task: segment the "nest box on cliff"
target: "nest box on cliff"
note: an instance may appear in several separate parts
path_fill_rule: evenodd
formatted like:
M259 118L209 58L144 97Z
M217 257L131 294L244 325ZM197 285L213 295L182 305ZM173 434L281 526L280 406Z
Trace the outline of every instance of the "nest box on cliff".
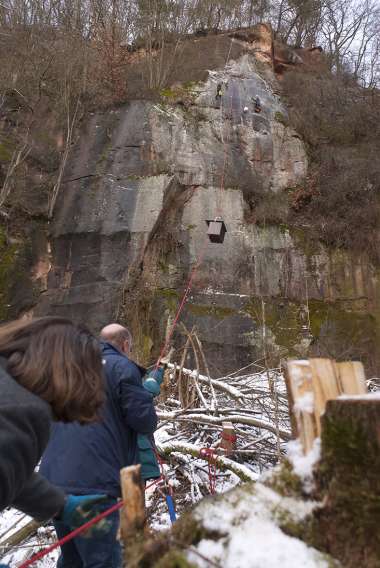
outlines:
M211 242L216 243L223 243L224 241L225 234L227 231L226 226L224 222L221 218L216 218L213 220L206 220L208 227L207 234Z

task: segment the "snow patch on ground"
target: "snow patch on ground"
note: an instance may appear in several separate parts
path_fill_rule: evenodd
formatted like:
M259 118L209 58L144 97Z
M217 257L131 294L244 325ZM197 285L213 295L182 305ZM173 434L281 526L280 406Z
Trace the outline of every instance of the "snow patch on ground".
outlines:
M33 537L8 551L4 549L0 548L0 563L8 564L11 568L15 568L19 566L37 552L54 541L56 537L52 527L41 527ZM14 533L19 530L32 520L30 517L14 509L6 509L0 516L0 540L3 542L9 538ZM58 559L59 551L55 550L44 558L34 564L32 568L54 568Z
M217 541L206 539L201 540L196 547L189 549L187 553L188 560L201 568L209 567L208 558L226 568L293 568L297 567L310 568L327 568L328 564L323 555L299 540L283 533L276 523L276 519L288 518L294 521L302 521L316 506L316 502L305 502L283 497L258 482L251 490L246 487L240 488L214 501L205 500L198 507L194 513L206 529L220 533L222 537Z

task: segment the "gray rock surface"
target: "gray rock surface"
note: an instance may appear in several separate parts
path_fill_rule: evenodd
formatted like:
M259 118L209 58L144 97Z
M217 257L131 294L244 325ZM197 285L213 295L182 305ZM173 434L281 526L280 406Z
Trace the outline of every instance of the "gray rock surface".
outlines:
M332 337L344 350L346 346L340 334L346 327L346 314L352 314L352 344L363 331L365 343L378 322L370 320L369 313L380 315L375 301L378 276L366 259L354 257L348 253L329 251L316 242L312 251L305 244L304 236L288 227L253 223L258 202L271 207L280 202L286 190L302 182L308 171L307 154L302 140L288 124L287 112L278 94L279 88L269 63L262 63L252 50L218 71L210 72L207 82L190 86L187 99L176 104L135 101L117 109L92 115L85 125L71 155L56 207L51 239L52 262L47 291L41 297L35 313L60 313L88 323L95 331L111 320L120 319L131 326L137 339L137 356L152 361L158 352L193 266L201 259L189 298L181 319L189 327L196 325L213 373L232 371L266 355L274 365L283 354L305 354L311 342L318 346ZM208 243L205 220L222 215L228 229L224 244ZM259 95L263 111L256 115L252 99ZM223 96L220 102L215 99L217 83L223 83Z

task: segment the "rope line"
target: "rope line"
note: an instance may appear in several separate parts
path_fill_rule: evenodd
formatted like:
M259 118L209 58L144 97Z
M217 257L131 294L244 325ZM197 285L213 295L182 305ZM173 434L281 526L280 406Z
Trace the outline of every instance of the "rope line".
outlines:
M155 371L158 368L160 361L164 356L166 352L183 308L185 304L188 295L191 289L194 277L203 259L203 258L207 242L207 240L202 249L197 262L193 268L186 288L177 312L170 330L155 366ZM223 113L223 103L221 100L221 134L224 147L224 157L221 178L221 184L220 189L222 194L224 187L225 172L227 161L227 143L222 133ZM235 38L231 38L229 49L225 63L224 68L225 69L229 60L232 48L232 44ZM218 202L218 195L217 197L216 216L219 216L221 211L221 206ZM232 95L231 97L231 116L232 114Z
M233 98L231 94L230 99L230 112L231 122L226 138L223 134L223 115L222 113L221 128L221 135L223 146L223 164L220 182L220 190L217 195L217 199L216 216L221 216L221 201L222 197L225 187L225 176L227 167L228 151L228 144L230 141L230 136L232 128L233 116L232 117L233 109ZM221 113L223 109L223 102L221 102Z
M206 448L201 448L199 455L203 459L208 462L208 472L209 480L210 494L214 495L216 492L216 483L217 479L216 466L216 461L217 455L214 449L205 447Z
M26 568L33 564L38 560L42 558L48 554L55 549L68 542L86 530L94 525L102 519L108 516L114 512L122 508L125 502L120 501L105 511L97 515L92 519L87 522L68 534L64 537L41 551L35 554L32 558L21 564L18 568Z
M21 564L18 568L26 568L33 564L54 550L70 541L97 523L104 518L121 509L124 505L124 501L120 501L108 509L107 509L68 534L64 537L58 540L49 546L37 553L28 560ZM162 481L163 477L161 476L145 487L145 491Z
M155 366L155 370L157 370L161 360L164 356L166 352L178 321L181 313L183 309L189 293L192 287L192 284L196 273L203 259L207 243L207 241L205 241L197 261L193 267L190 276L189 280L181 301L175 317L172 324L170 330Z

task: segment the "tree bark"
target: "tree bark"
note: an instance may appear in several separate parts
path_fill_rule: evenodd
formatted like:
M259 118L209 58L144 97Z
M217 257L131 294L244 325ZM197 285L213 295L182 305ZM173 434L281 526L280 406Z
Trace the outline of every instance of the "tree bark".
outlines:
M322 452L320 469L317 475L320 493L326 504L316 515L319 543L322 548L340 560L346 568L362 566L368 568L378 568L380 561L380 398L377 394L343 399L328 401L325 414L322 419Z

